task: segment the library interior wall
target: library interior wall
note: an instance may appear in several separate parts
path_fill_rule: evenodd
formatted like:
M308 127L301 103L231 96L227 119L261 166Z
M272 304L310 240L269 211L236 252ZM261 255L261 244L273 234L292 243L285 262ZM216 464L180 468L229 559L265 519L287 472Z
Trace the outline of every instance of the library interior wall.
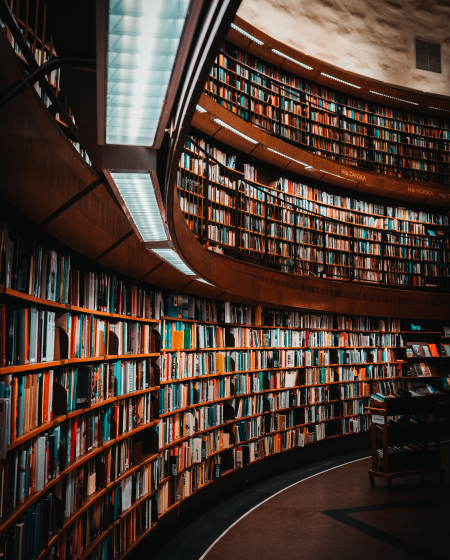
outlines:
M341 0L337 2L325 0L243 0L237 15L269 35L308 55L315 57L341 68L371 78L404 87L441 95L450 95L450 2L446 0L407 0L402 2L394 0ZM415 38L441 43L442 74L416 69Z

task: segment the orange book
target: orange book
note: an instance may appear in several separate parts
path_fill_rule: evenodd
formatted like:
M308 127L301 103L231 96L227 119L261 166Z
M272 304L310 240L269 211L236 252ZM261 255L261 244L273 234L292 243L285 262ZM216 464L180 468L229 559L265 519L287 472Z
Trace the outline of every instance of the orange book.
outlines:
M184 337L184 331L173 331L172 342L172 349L175 350L179 350L183 349Z
M429 344L428 346L431 353L432 357L439 357L439 354L437 349L436 344Z

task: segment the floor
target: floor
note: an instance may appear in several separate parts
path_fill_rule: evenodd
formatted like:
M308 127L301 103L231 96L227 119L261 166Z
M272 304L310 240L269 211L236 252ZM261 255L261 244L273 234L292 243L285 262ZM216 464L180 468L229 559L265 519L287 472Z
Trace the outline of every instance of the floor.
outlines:
M429 475L423 483L419 476L394 480L392 493L383 480L377 478L375 489L370 486L367 472L371 465L366 452L356 452L338 458L293 470L255 485L212 506L200 516L174 525L173 537L151 553L152 560L273 560L277 559L326 560L408 560L416 558L424 560L441 560L450 558L450 544L447 537L450 527L450 481L443 487L439 482L439 475ZM444 465L450 477L450 443L445 443L442 447ZM148 549L136 551L141 559L151 556Z

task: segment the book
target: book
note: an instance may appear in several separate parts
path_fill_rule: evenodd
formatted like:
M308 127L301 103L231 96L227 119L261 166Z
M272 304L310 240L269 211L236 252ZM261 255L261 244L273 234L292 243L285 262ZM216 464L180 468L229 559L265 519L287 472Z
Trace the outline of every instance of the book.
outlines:
M422 371L422 375L425 376L431 376L431 372L427 363L425 362L420 362L420 367Z
M439 357L439 355L436 344L429 344L429 348L432 357ZM428 355L427 357L429 357Z
M408 345L406 349L406 355L409 359L410 358L414 357L414 351L412 346L410 345Z
M432 353L431 355L430 349L427 345L423 345L422 348L423 352L425 357L431 357Z
M412 345L413 350L415 358L416 357L423 357L423 353L420 345Z

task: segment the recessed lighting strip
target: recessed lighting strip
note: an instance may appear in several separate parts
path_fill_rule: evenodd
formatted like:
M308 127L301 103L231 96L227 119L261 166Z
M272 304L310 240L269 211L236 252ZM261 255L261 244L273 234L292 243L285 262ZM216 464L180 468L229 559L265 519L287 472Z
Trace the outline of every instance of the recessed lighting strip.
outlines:
M132 172L128 173L118 172L111 172L111 175L118 190L144 242L155 242L167 240L167 235L163 223L155 194L154 187L148 172Z
M343 80L337 78L322 72L320 74L323 76L331 79L345 84L355 88L360 89L360 86L353 84Z
M129 0L125 1L109 0L106 119L106 144L149 146L153 145L169 83L171 78L181 36L184 28L190 0Z
M309 70L313 70L313 68L292 58L287 55L286 55L275 49L271 49L273 53L277 54L282 57L292 62L305 68Z
M354 180L348 179L346 178L341 176L324 170L319 170L322 172L326 174L332 175L339 178L345 180L354 182L352 181Z
M388 98L411 104L415 105L419 105L418 103L414 102L399 98L394 97L387 95L374 91L370 90L370 94L371 93L382 96Z
M431 106L429 106L427 107L432 109L446 112L450 112L450 110L446 109L439 108Z
M156 248L151 250L168 263L172 266L176 268L183 273L187 275L196 275L184 262L176 252L172 249L164 248L166 249L158 249Z
M250 34L240 28L234 24L232 22L231 27L234 29L245 36L250 39L254 42L260 45L263 45L264 43Z
M207 112L206 109L202 108L201 106L197 104L196 106L196 110L201 113L203 113Z
M268 150L276 154L286 158L288 159L304 166L308 166L309 165L284 154L267 147L267 151Z
M251 142L255 144L258 144L258 142L242 133L227 124L219 119L214 119L214 122L236 134Z

